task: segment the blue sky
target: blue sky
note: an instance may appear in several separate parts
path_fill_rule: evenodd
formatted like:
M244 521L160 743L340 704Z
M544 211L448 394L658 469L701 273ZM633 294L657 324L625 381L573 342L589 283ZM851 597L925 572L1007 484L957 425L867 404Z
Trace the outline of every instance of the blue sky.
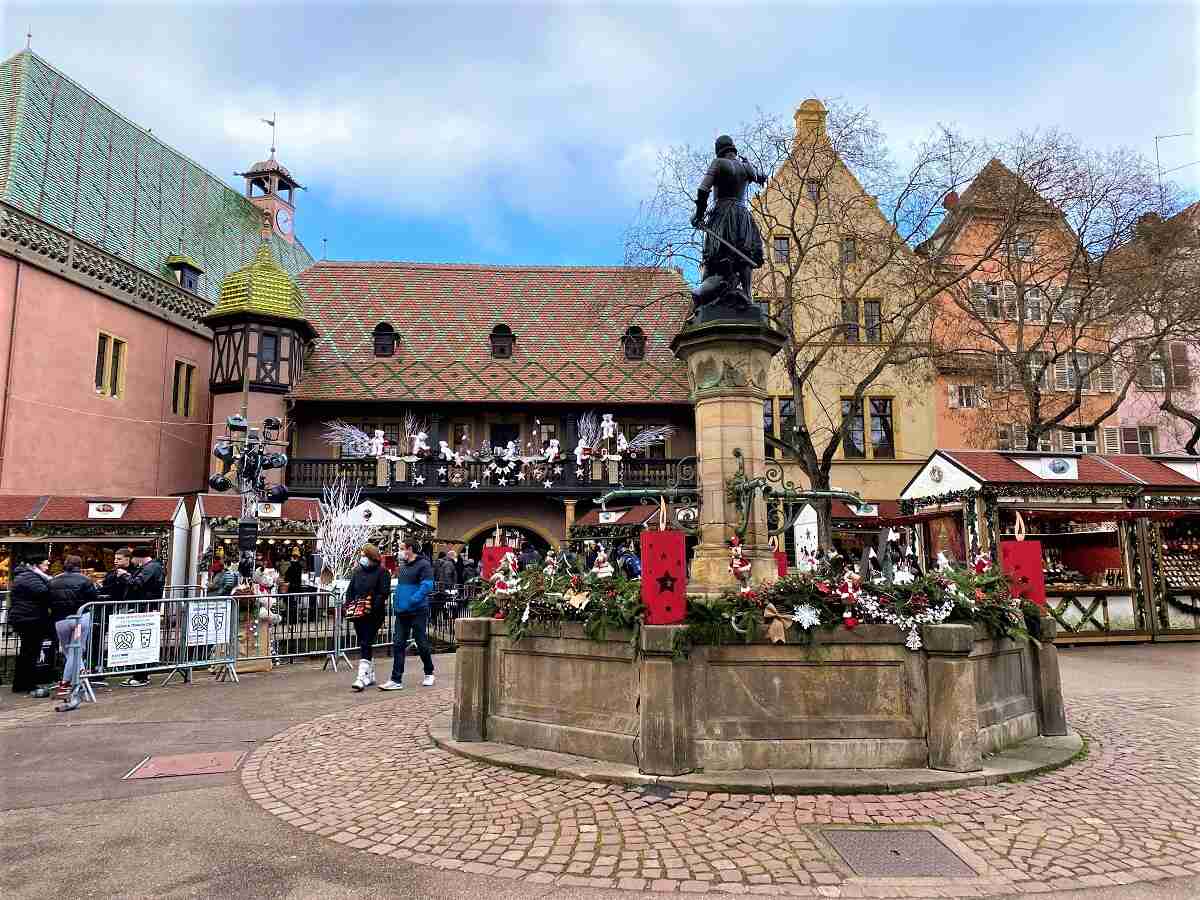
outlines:
M1200 130L1200 18L1195 4L708 4L319 4L133 3L73 5L44 0L0 6L4 50L23 47L28 29L35 51L137 122L234 184L232 172L266 156L270 133L258 117L278 114L280 158L309 189L298 200L297 233L316 257L327 237L329 257L532 264L620 264L624 231L652 185L659 148L682 143L705 144L761 109L787 115L806 97L839 98L871 109L898 157L939 123L949 123L974 138L1001 140L1030 127L1060 127L1099 149L1125 144L1153 157L1154 135ZM1200 160L1200 137L1163 142L1163 169ZM1200 165L1175 173L1193 194L1200 192Z

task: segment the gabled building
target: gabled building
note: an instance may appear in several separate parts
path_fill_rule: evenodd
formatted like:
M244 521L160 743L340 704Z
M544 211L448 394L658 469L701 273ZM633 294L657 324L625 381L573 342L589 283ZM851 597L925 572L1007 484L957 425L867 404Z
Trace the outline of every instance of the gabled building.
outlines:
M227 276L252 262L264 240L283 270L296 276L313 261L294 233L293 179L273 157L248 169L245 195L125 117L28 49L0 63L0 323L0 493L66 493L116 495L173 494L201 489L206 473L212 411L208 383L213 335L205 320Z

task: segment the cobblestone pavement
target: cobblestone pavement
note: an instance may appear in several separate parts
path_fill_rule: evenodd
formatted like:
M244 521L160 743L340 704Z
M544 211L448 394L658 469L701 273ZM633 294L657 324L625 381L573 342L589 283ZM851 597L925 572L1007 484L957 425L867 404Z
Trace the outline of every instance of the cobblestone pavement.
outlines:
M464 759L436 748L426 733L430 717L450 707L451 691L441 687L411 691L290 728L255 753L243 769L243 784L255 802L294 826L354 849L440 868L547 885L604 887L646 891L845 897L981 896L1107 886L1200 874L1200 770L1195 757L1196 726L1166 716L1162 695L1098 692L1068 705L1070 720L1090 740L1089 757L1064 769L1020 783L981 788L882 796L758 796L695 792L667 794L521 773ZM921 825L936 827L977 870L977 879L865 879L857 877L824 847L815 826L830 824L873 826ZM1200 700L1172 696L1170 707Z

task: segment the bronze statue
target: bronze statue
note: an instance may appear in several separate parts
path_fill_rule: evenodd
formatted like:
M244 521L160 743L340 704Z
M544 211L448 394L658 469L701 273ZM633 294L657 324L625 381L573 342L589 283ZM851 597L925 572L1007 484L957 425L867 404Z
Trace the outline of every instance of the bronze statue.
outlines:
M765 184L766 177L739 154L731 137L722 134L715 142L715 156L697 190L696 211L690 223L705 233L700 285L692 292L696 318L715 318L719 316L700 316L701 311L709 307L722 307L718 314L733 313L739 318L757 318L760 314L752 299L751 272L765 262L761 234L746 202L746 188L749 183ZM707 207L710 193L715 186L716 198L710 211Z

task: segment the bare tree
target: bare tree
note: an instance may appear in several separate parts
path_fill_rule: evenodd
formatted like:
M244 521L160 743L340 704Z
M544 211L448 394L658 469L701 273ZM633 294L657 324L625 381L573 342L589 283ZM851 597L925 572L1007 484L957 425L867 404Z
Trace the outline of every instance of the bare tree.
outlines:
M323 565L329 568L337 580L348 578L363 545L372 541L378 530L369 524L353 520L351 513L360 501L361 487L351 483L340 473L334 480L323 487L319 508L319 520L310 522L315 531Z
M871 435L854 424L871 389L885 384L923 390L934 376L930 361L934 354L932 301L946 285L969 277L970 269L931 268L911 247L931 235L942 217L942 199L978 168L980 150L945 128L908 152L909 162L901 167L892 160L878 127L865 110L808 100L801 106L791 123L763 113L734 134L740 152L770 176L765 188L750 200L767 244L768 263L757 272L756 294L787 338L774 375L790 394L796 420L777 448L795 461L813 489L831 489L831 471L840 454L849 460L869 453L896 453L889 434L870 449ZM627 241L627 263L696 267L702 246L688 224L694 191L712 155L706 150L680 146L664 154L658 190L644 205ZM830 513L828 502L817 504L819 541L829 545Z
M1057 132L1025 134L998 149L997 154L977 176L934 234L921 248L947 285L936 326L941 371L961 375L966 384L949 383L949 406L960 408L973 444L1018 449L1100 449L1100 425L1118 412L1155 349L1182 332L1197 314L1195 304L1161 291L1162 263L1156 255L1128 252L1141 220L1157 206L1159 195L1151 166L1127 149L1098 154ZM946 277L965 271L971 276L951 282Z

